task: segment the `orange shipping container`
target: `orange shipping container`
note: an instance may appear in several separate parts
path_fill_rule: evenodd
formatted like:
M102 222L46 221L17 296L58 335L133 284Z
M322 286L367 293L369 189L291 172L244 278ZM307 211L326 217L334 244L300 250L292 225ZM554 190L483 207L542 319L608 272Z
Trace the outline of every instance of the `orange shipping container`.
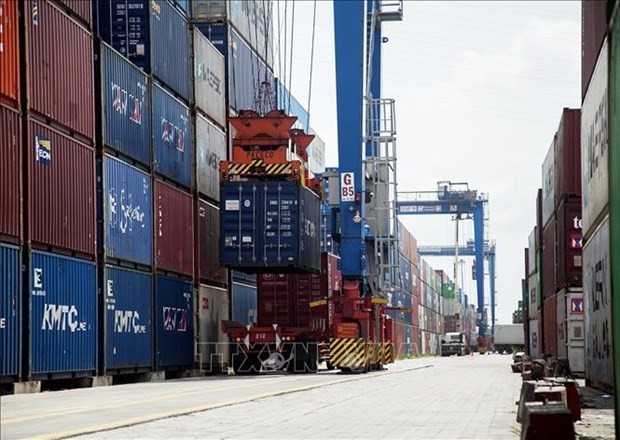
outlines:
M0 97L2 101L7 101L16 107L19 97L19 62L17 8L18 2L11 0L0 0Z

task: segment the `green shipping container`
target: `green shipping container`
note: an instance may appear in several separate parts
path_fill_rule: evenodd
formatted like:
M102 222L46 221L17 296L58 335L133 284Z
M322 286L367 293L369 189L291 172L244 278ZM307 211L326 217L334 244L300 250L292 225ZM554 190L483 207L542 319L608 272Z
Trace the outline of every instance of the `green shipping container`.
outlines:
M616 390L620 390L620 4L617 4L614 21L610 37L610 62L608 98L609 118L609 149L610 203L610 244L612 303L613 316L612 323L615 359L614 370ZM620 434L620 392L615 392L616 432Z

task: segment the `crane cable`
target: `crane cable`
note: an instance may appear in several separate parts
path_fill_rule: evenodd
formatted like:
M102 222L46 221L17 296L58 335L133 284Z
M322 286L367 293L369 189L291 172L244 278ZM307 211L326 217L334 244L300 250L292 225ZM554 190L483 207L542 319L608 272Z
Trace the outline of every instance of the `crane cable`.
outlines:
M310 122L311 100L312 91L313 69L314 54L315 44L316 16L317 6L317 0L314 0L313 11L312 37L311 46L310 70L309 77L308 102L307 107L307 111L308 117L306 123L307 124L306 131L310 131L310 127L309 120Z
M287 107L288 113L290 113L291 109L292 80L293 59L294 43L294 36L295 14L295 2L293 1L292 9L291 36L291 53L289 62L290 62L289 72L289 76L288 89L289 91L288 96L288 100Z

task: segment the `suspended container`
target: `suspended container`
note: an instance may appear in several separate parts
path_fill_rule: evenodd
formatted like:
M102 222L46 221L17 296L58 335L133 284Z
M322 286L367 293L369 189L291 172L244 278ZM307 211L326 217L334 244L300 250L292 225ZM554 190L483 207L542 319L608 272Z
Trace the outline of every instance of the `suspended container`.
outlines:
M8 236L13 241L18 241L22 234L20 217L21 203L21 186L20 182L22 149L20 124L21 120L18 112L0 104L0 158L0 187L3 189L0 194L0 236Z
M21 253L19 248L2 244L0 248L0 382L17 382L21 367L21 349L22 345L21 336L21 306L22 302L21 277Z
M205 36L197 28L193 30L194 51L194 94L196 107L223 128L227 127L226 91L225 58Z
M227 159L227 142L225 133L198 113L196 117L196 141L197 153L196 164L197 186L199 193L206 196L215 201L219 202L220 198L219 169L219 162Z
M194 329L193 288L191 283L179 279L158 275L156 279L156 305L155 309L156 335L156 369L188 368L194 365Z
M157 85L153 85L152 93L153 115L152 121L153 127L153 171L189 189L192 185L192 165L193 161L192 124L188 107Z
M247 181L222 183L221 190L220 256L222 263L226 266L250 273L297 272L318 271L320 267L320 244L319 229L320 199L308 189L300 186L298 182L282 181Z
M34 380L94 375L96 367L97 339L97 298L96 265L92 262L44 252L33 251L30 256L30 341L30 378Z
M203 200L197 200L197 210L196 225L197 239L193 242L196 250L196 260L198 267L196 278L202 282L206 282L220 286L225 286L228 284L226 267L221 266L219 258L220 211L219 208Z
M191 277L194 270L194 262L193 258L194 250L193 244L194 236L194 220L192 199L191 195L155 179L155 264L157 269L185 275Z
M102 141L104 146L139 162L149 168L151 164L151 136L150 81L149 77L119 53L103 42L99 42L98 49L99 56L97 80L101 98L101 112L99 116L102 134Z
M115 372L132 372L147 371L153 369L153 321L152 317L153 303L153 289L152 274L143 272L107 265L104 270L105 333L105 368L108 374Z
M13 108L19 107L20 89L20 43L18 33L18 2L11 0L0 0L0 27L2 31L0 35L0 63L2 67L2 74L0 77L0 102L8 103Z
M93 149L50 127L31 119L28 123L28 136L24 150L28 156L28 205L25 217L25 225L29 231L29 237L33 244L49 248L60 248L91 256L96 254L95 153Z
M120 160L106 154L103 160L103 228L105 236L105 256L110 259L127 261L151 267L153 259L153 196L152 179L148 174Z
M28 70L29 109L38 113L50 122L57 123L70 133L83 136L85 141L91 145L94 135L94 63L92 34L48 1L27 0L25 3L27 44Z
M95 2L94 12L95 18L95 33L142 70L153 75L186 102L191 102L190 79L190 40L189 25L186 19L173 5L166 1L136 0L108 0Z

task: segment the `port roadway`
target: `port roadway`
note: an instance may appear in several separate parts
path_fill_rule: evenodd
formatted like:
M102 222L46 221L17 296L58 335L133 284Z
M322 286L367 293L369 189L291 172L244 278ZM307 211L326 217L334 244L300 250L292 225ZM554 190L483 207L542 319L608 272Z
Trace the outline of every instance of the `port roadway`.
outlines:
M159 438L283 438L463 438L518 439L519 427L514 419L521 378L510 372L510 356L495 355L474 357L434 358L430 357L399 361L385 371L359 375L345 375L333 370L306 375L268 374L252 377L215 376L31 394L4 396L0 402L0 435L1 439L67 438L76 437L92 439Z

